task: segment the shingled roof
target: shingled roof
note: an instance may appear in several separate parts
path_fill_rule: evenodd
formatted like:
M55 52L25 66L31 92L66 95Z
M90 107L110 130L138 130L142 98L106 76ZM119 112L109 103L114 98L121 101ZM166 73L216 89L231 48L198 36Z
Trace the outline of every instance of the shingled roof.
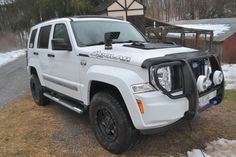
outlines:
M195 20L191 20L175 21L170 23L172 24L188 28L195 28L202 29L213 30L214 34L214 41L219 42L221 42L225 40L231 36L236 33L236 18L218 18L214 19L205 19Z
M105 13L107 8L116 1L118 0L105 0L105 1L100 3L99 5L95 7L94 12L98 14Z

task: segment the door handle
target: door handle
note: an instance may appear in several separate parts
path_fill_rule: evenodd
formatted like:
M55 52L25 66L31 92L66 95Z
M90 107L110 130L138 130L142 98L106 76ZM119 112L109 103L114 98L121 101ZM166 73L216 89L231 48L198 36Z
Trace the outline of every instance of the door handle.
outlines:
M39 53L37 52L33 52L33 55L39 55Z
M48 54L48 57L53 58L56 56L53 54Z

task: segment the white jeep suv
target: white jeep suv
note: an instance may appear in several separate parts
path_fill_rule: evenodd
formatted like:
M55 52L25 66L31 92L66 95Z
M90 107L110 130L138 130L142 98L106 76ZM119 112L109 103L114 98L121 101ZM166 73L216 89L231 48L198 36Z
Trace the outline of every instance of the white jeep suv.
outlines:
M224 93L224 79L221 67L217 55L211 54L169 43L149 43L145 36L128 22L113 18L97 16L81 16L79 17L64 18L47 21L32 27L28 44L28 52L27 56L28 66L28 70L31 77L30 84L33 98L38 105L45 105L52 100L78 113L89 111L91 124L97 139L102 146L111 152L118 154L123 152L128 149L137 141L139 133L146 134L150 134L160 132L175 126L183 121L192 119L202 111L211 106L219 104L222 101Z

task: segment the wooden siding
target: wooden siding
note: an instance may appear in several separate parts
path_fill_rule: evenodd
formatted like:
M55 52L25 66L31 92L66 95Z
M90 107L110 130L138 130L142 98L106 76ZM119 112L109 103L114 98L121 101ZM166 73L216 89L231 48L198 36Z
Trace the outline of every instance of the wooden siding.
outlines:
M222 53L223 57L222 55L223 59L223 62L232 64L234 63L235 65L236 61L236 32L235 34L228 38L224 41L223 50L223 55Z

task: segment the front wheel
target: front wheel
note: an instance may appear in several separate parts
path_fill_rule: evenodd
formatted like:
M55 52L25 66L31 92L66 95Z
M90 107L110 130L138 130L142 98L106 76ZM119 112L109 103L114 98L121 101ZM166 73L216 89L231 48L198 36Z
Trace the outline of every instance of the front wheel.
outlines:
M133 144L137 141L138 137L138 132L137 130L133 128L127 115L121 105L120 101L116 100L119 99L107 92L98 92L92 99L89 113L90 115L90 121L96 137L98 141L104 148L113 153L118 154L119 154L127 150L132 147Z
M37 105L42 106L44 106L48 104L49 103L49 99L44 96L43 93L43 87L42 87L38 77L37 75L31 75L30 81L30 85L32 96Z

